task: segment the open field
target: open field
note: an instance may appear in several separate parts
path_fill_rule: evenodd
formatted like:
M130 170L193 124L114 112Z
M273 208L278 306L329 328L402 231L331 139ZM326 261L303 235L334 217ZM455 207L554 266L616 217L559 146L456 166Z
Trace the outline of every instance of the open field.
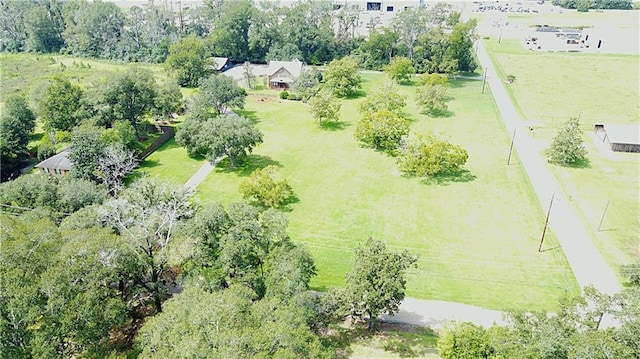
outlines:
M111 61L47 54L39 55L21 53L17 54L1 53L0 58L0 77L2 81L0 88L0 99L12 93L20 92L30 100L31 105L35 105L42 94L49 78L57 74L62 74L66 76L72 81L80 84L86 88L90 87L99 80L107 79L113 72L124 71L127 67L139 66L151 70L158 81L164 81L167 77L166 73L161 64L128 64Z
M589 152L590 165L585 168L566 168L551 166L553 172L580 212L587 229L609 263L615 267L640 259L640 182L640 154L614 153L604 147L592 134L594 123L638 124L640 112L640 55L630 55L529 52L521 46L519 40L504 40L499 45L495 39L485 40L485 45L503 79L508 74L516 76L515 82L507 87L511 97L516 101L523 117L529 121L534 128L534 135L544 147L550 142L563 122L570 117L580 116L586 146ZM601 231L596 231L608 199L611 201Z
M439 181L426 181L416 178L407 178L398 171L394 158L360 146L352 136L358 116L356 109L362 98L343 101L341 123L333 129L322 129L313 121L304 104L261 95L248 97L245 115L253 119L264 133L264 144L258 147L243 170L230 171L225 161L197 188L200 203L239 201L238 183L254 169L274 164L281 166L281 174L292 186L300 201L289 206L290 232L296 242L305 244L313 254L318 268L318 277L312 281L312 287L322 290L343 284L344 273L351 267L353 247L370 236L383 240L394 250L406 249L420 255L418 268L410 271L406 295L421 298L454 301L498 309L513 307L554 308L558 295L576 290L575 280L552 234L547 239L545 253L537 253L537 246L544 219L527 180L519 166L506 166L509 139L498 116L491 95L480 95L482 82L460 79L452 84L450 110L455 114L448 118L429 118L419 113L413 101L415 88L404 85L401 90L406 96L413 131L442 133L454 143L460 144L469 151L468 173L458 179ZM380 74L366 74L364 91L372 92L383 79Z

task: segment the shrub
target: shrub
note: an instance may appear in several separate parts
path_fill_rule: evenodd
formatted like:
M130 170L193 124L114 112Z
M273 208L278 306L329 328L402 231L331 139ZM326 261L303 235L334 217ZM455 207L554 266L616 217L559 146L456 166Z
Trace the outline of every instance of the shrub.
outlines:
M288 99L289 97L289 93L286 91L282 91L281 93L280 91L279 97L282 99Z

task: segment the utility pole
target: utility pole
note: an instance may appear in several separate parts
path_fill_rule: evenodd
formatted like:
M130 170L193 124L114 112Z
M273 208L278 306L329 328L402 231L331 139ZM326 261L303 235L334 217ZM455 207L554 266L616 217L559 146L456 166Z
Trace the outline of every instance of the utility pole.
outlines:
M601 230L601 226L604 220L608 207L610 203L610 198L607 202L601 217L601 219L598 226L597 231L599 231Z
M500 44L501 42L502 34L504 25L504 21L502 24L501 22L500 29L499 39L498 43Z
M510 165L510 161L512 153L515 138L516 130L515 128L513 131L513 133L510 148L509 152L508 161L507 165Z
M538 250L538 252L541 252L541 250L543 243L546 231L548 224L549 219L551 210L555 195L555 193L553 193L551 198L550 203L546 217L542 234Z
M486 67L485 70L483 81L482 90L482 92L480 93L484 94L485 85L487 76L488 67Z

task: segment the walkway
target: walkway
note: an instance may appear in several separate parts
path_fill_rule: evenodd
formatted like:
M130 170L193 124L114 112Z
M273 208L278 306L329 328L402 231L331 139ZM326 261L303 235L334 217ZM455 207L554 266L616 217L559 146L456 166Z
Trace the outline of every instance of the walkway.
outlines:
M184 184L184 188L194 190L199 184L205 180L207 176L211 173L216 166L225 156L221 156L216 159L213 163L211 161L207 160L189 180Z
M528 174L534 190L545 213L547 212L552 196L554 196L549 223L549 227L553 230L562 248L580 287L592 285L600 291L605 293L612 294L620 291L621 287L613 270L606 262L595 246L581 219L576 210L567 199L562 190L548 168L537 146L525 125L521 119L508 96L503 84L481 42L480 41L477 54L482 67L488 69L487 82L490 87L503 120L509 133L516 131L514 146L518 154L522 165Z

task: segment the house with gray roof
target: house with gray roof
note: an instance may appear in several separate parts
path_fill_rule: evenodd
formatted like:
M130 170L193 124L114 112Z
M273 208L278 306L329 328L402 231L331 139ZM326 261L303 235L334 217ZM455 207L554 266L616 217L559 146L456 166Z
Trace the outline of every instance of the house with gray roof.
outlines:
M52 174L56 174L65 175L72 169L73 165L68 158L68 154L70 153L70 149L67 149L53 156L48 158L41 162L35 165L36 168L40 168L43 173Z

